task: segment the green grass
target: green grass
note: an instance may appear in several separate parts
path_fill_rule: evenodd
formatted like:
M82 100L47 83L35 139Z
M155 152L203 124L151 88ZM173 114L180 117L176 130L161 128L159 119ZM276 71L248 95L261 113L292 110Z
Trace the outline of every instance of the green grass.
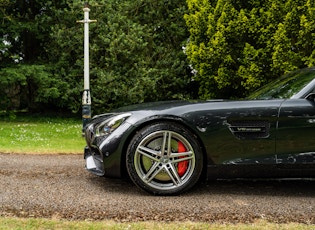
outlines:
M0 152L5 153L40 153L44 154L51 153L82 153L85 145L84 139L82 136L82 123L80 119L53 117L39 117L24 116L13 119L0 117Z
M61 229L65 230L70 229L80 229L101 230L105 229L112 230L123 230L127 229L136 230L153 230L157 229L170 230L206 230L210 229L219 230L229 229L234 230L250 230L254 229L261 230L279 229L287 230L291 229L298 230L303 230L314 229L314 226L302 224L288 223L290 224L274 224L264 221L260 221L249 224L222 224L186 222L173 222L169 223L159 222L141 222L123 223L119 223L112 221L74 221L56 220L37 218L13 218L5 217L7 218L0 217L0 230L19 229L27 230L38 229Z

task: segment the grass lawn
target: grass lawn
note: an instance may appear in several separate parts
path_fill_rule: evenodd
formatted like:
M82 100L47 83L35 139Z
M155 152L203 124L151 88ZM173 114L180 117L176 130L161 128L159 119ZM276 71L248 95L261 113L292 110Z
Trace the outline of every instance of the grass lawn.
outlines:
M0 218L0 230L23 229L23 230L40 229L80 229L101 230L105 229L110 230L124 230L126 229L135 230L206 230L210 229L217 230L223 230L227 229L232 230L271 230L275 229L280 230L280 229L287 230L291 229L294 230L305 230L314 229L314 226L302 224L288 223L290 224L275 224L264 221L258 221L254 223L246 224L223 224L186 222L172 222L168 223L160 222L142 222L120 223L113 221L76 221L56 220L36 218L38 219L30 218Z
M0 117L0 152L5 153L38 153L42 154L59 153L82 153L85 145L84 139L82 136L82 121L79 119L51 117L40 117L22 116L11 120L7 118Z

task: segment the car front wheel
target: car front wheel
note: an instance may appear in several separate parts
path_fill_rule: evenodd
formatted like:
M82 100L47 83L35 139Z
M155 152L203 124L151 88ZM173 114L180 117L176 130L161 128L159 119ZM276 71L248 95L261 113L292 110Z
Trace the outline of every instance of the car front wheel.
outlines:
M185 191L195 185L199 179L202 171L203 163L203 155L199 144L194 135L187 129L182 126L175 123L166 122L162 123L156 123L145 127L135 134L127 150L126 164L127 170L130 177L137 186L146 191L158 195L172 195Z

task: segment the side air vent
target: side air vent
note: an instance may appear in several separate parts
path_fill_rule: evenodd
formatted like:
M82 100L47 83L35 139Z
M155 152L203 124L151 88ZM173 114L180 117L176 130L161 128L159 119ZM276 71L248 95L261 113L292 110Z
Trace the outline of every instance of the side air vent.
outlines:
M233 122L229 122L229 128L233 135L240 139L254 139L267 138L269 137L270 129L270 125L268 122L264 121L231 121Z

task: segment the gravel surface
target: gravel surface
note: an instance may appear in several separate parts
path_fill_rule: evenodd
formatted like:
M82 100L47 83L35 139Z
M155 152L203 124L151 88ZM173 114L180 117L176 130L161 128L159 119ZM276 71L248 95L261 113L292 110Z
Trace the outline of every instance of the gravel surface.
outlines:
M122 222L129 221L143 221L147 220L160 221L202 221L222 223L246 223L261 219L279 223L292 222L315 224L315 180L265 181L211 181L203 183L183 195L167 197L150 195L137 189L131 182L119 179L113 179L95 176L87 172L84 168L83 155L44 155L0 154L0 216L37 217L77 220L100 220L109 219Z

